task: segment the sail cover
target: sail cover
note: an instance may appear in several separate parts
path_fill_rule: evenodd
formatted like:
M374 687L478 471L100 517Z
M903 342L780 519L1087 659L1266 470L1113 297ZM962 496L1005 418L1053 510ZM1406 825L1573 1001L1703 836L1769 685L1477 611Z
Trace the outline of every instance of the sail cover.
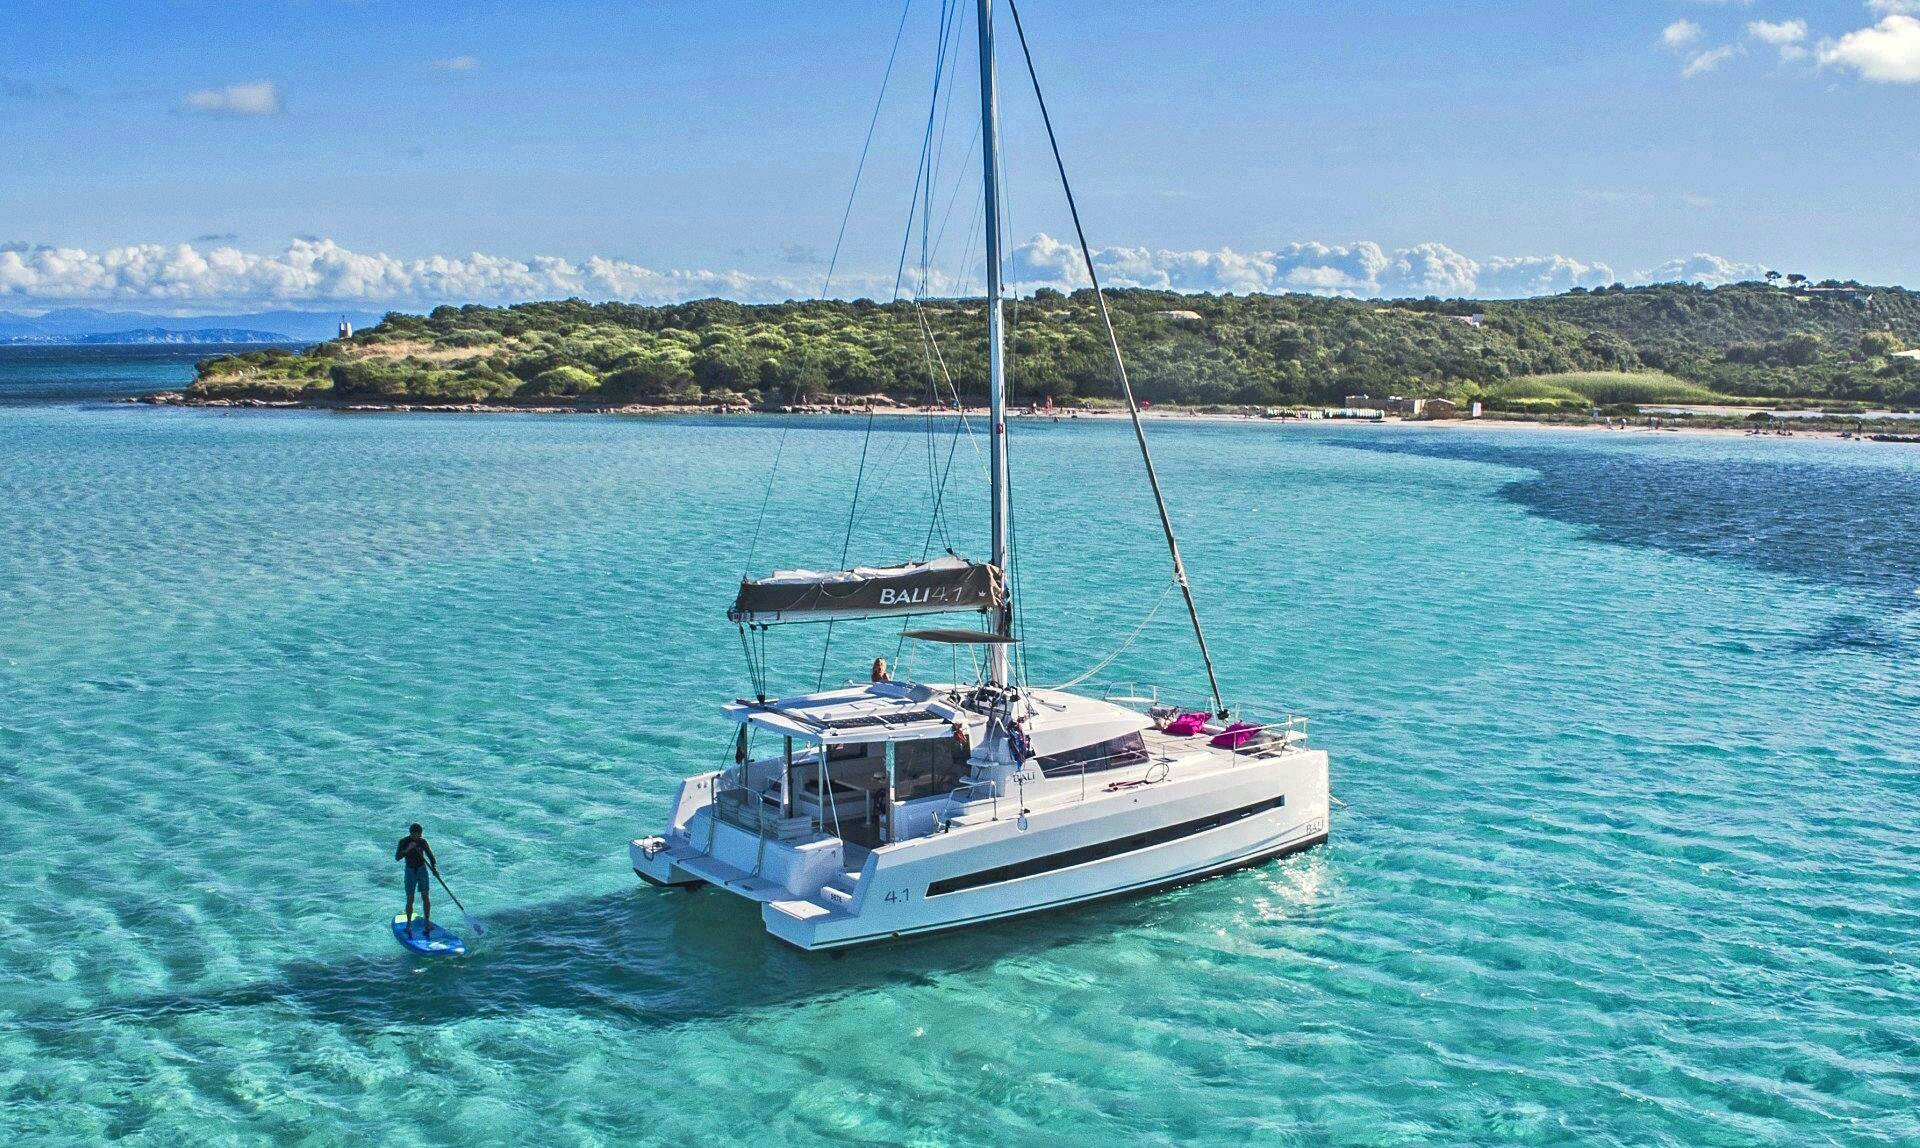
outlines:
M1004 580L999 568L950 555L925 562L883 567L861 567L835 572L782 571L760 580L744 580L728 616L732 622L751 624L839 620L965 611L984 612L1004 603Z

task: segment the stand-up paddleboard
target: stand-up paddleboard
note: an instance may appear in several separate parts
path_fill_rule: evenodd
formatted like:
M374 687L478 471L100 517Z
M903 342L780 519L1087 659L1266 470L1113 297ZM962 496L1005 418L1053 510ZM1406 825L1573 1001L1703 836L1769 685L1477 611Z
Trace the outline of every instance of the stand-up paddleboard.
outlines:
M423 930L417 921L410 925L406 915L396 915L392 922L393 935L397 941L412 952L425 956L465 956L466 948L460 937L436 923L431 925L430 930Z

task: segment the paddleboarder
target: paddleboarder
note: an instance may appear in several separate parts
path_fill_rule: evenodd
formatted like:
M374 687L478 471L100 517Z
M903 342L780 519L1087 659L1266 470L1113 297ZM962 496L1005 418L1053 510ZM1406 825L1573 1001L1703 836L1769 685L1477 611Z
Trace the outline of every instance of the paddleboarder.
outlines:
M396 848L395 859L405 862L406 917L408 931L411 932L414 897L417 889L421 900L423 931L422 936L432 932L430 918L429 871L437 877L437 861L423 833L423 826L415 822L409 826L408 835L400 839Z

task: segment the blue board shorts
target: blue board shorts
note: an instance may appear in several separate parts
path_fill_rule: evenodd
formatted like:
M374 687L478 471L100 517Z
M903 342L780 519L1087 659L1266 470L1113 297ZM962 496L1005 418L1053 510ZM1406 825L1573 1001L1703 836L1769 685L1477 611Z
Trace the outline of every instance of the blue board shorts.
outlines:
M414 866L410 865L405 867L405 892L410 898L417 890L424 895L428 892L428 878L429 872L426 866Z

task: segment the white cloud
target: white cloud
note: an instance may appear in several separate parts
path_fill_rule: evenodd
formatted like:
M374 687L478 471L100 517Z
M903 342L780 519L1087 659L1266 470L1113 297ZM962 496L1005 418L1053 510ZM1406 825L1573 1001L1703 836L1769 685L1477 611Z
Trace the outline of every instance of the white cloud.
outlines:
M1920 18L1896 13L1887 15L1875 25L1848 33L1835 41L1823 41L1818 48L1818 60L1823 65L1838 65L1854 69L1866 80L1878 82L1920 82Z
M275 83L267 79L254 82L231 84L215 89L201 89L188 92L180 105L184 110L209 114L240 115L271 115L281 111L282 105Z
M755 303L810 297L820 289L816 273L796 277L717 270L656 270L631 261L598 256L577 260L546 256L520 259L480 253L412 259L351 251L327 239L301 238L276 255L246 252L232 246L136 245L101 251L0 244L0 305L18 306L113 303L153 310L176 310L213 304L243 306L339 306L423 308L445 302L503 303L568 297L658 304L717 296ZM1609 284L1619 278L1609 264L1555 255L1472 258L1436 242L1392 250L1365 241L1348 244L1297 243L1271 251L1187 250L1117 247L1096 249L1095 263L1106 286L1221 293L1296 292L1357 297L1446 296L1517 297ZM1086 283L1077 248L1041 233L1014 249L1015 282L1025 292L1044 285L1070 291ZM1757 276L1764 268L1704 254L1670 262L1636 277L1636 281L1686 280L1716 283ZM840 294L890 297L890 272L838 277ZM934 291L959 291L957 284L935 283Z
M1806 38L1808 30L1806 22L1801 19L1792 19L1784 21L1772 22L1761 20L1749 22L1745 27L1750 36L1776 46L1790 45L1798 43Z
M1365 241L1346 245L1303 243L1261 252L1156 250L1143 248L1100 248L1093 254L1104 285L1169 290L1225 292L1293 292L1364 297L1424 296L1429 295L1506 297L1556 291L1575 285L1596 286L1614 282L1614 270L1604 263L1585 262L1558 255L1509 257L1476 260L1435 242L1390 251ZM1016 270L1023 288L1046 285L1068 290L1087 285L1077 248L1041 234L1015 249Z
M475 70L480 67L480 60L475 56L467 54L433 60L431 66L438 70L453 72L466 72Z
M1494 257L1484 263L1476 280L1476 294L1487 297L1512 298L1561 292L1575 286L1593 287L1607 285L1617 280L1613 269L1605 263L1585 263L1563 256Z
M1690 78L1712 71L1727 60L1740 53L1741 49L1736 45L1725 45L1699 52L1690 57L1682 72L1683 77Z
M1477 290L1481 267L1477 262L1438 243L1424 243L1395 252L1381 278L1382 288L1387 294L1417 296L1430 295L1455 296L1473 293Z
M1641 272L1637 279L1643 282L1693 282L1711 286L1740 281L1763 278L1767 268L1763 264L1731 261L1708 253L1698 253L1688 257L1671 260L1652 269Z
M1666 47L1675 49L1683 47L1696 41L1702 34L1702 27L1695 22L1685 19L1680 19L1669 24L1662 30L1661 41Z
M1793 61L1805 57L1809 51L1802 45L1809 31L1805 20L1795 19L1773 22L1761 20L1749 22L1746 27L1748 36L1776 47L1782 61Z
M1867 0L1867 7L1877 14L1884 15L1895 14L1920 15L1920 0Z
M483 254L405 260L382 254L357 253L326 239L296 239L281 254L263 255L224 246L200 249L190 244L129 246L94 252L72 248L0 246L0 301L122 302L169 306L214 302L318 305L353 302L373 305L451 301L501 302L574 296L660 303L714 295L756 300L781 299L806 294L806 287L793 281L734 272L657 271L623 260L595 257L576 262L550 256L521 260Z

